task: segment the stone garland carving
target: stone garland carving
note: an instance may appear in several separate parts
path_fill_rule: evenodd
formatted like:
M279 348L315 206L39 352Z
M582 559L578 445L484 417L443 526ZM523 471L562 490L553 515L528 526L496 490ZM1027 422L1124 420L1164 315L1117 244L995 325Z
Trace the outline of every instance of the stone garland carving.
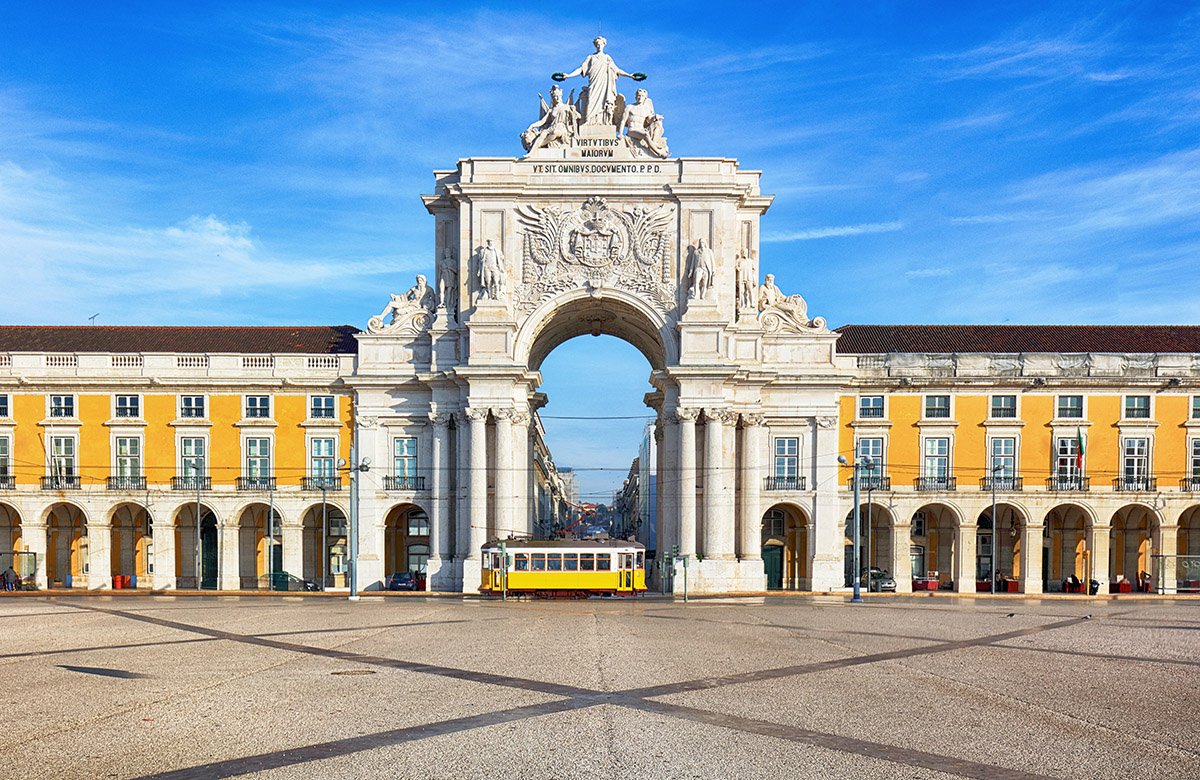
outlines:
M762 285L758 289L758 300L759 320L765 330L772 333L779 332L810 333L827 331L825 318L820 317L809 319L807 315L807 304L799 294L785 295L775 283L773 274L767 274Z
M386 307L379 315L369 319L367 329L369 333L386 333L415 334L424 331L433 322L433 313L436 303L434 291L428 284L425 276L418 275L414 286L402 295L392 294ZM390 316L390 320L384 321Z
M523 228L522 278L515 291L516 310L527 313L559 293L582 286L598 287L611 284L642 294L664 313L674 306L675 286L659 280L659 272L671 249L670 228L674 222L674 211L667 205L651 208L637 206L621 211L610 208L604 198L591 197L578 209L565 209L555 206L541 208L528 205L517 207L517 217Z

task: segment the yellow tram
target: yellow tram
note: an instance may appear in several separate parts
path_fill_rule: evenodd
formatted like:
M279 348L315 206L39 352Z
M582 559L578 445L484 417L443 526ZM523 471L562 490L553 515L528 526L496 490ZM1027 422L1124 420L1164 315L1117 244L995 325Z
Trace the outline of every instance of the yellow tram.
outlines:
M515 540L489 543L482 548L482 592L498 595L505 589L507 579L507 592L545 597L587 598L592 595L633 596L646 590L645 573L645 547L639 543L619 540L593 540L557 539L553 540ZM502 543L508 560L506 566L500 551Z

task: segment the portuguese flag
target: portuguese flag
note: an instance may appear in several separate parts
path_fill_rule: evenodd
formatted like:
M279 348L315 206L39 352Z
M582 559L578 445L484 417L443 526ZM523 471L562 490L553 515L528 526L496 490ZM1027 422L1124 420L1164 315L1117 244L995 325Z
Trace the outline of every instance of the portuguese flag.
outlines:
M1076 467L1078 472L1082 474L1083 470L1085 451L1085 446L1084 439L1081 428L1077 428L1077 444Z

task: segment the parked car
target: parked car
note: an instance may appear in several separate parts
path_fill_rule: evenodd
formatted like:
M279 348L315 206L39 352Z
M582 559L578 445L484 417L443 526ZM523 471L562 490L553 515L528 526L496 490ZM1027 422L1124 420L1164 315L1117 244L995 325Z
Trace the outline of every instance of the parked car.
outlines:
M386 585L386 589L390 591L414 591L418 590L418 582L417 578L412 572L406 571L393 573L388 579Z
M296 576L284 571L277 571L272 573L272 590L281 591L314 592L321 591L322 587L320 583L312 580L307 580Z
M895 580L887 571L874 567L865 570L860 584L866 584L869 592L896 592L897 586Z

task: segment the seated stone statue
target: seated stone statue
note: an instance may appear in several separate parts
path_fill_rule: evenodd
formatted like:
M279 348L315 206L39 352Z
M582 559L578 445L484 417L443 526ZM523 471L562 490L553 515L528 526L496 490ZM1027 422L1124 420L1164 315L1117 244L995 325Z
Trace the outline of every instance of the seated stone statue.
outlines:
M763 284L758 288L758 307L760 312L770 309L775 309L787 315L797 321L801 325L809 325L810 321L807 316L807 304L803 297L797 294L785 295L775 283L773 274L766 274Z
M665 158L669 156L669 149L663 133L663 116L654 112L654 106L645 89L638 89L635 94L635 102L627 107L621 120L621 126L625 131L624 141L633 149L641 149L656 157Z
M570 103L563 103L561 88L555 85L550 89L551 101L549 105L542 101L540 118L526 129L521 135L523 147L530 153L542 148L554 148L568 146L577 131L580 117L578 109Z
M428 324L425 321L436 306L436 296L432 287L428 285L425 275L417 275L416 284L402 295L392 294L386 307L379 315L368 320L368 333L389 332L407 327L416 329L421 323Z

